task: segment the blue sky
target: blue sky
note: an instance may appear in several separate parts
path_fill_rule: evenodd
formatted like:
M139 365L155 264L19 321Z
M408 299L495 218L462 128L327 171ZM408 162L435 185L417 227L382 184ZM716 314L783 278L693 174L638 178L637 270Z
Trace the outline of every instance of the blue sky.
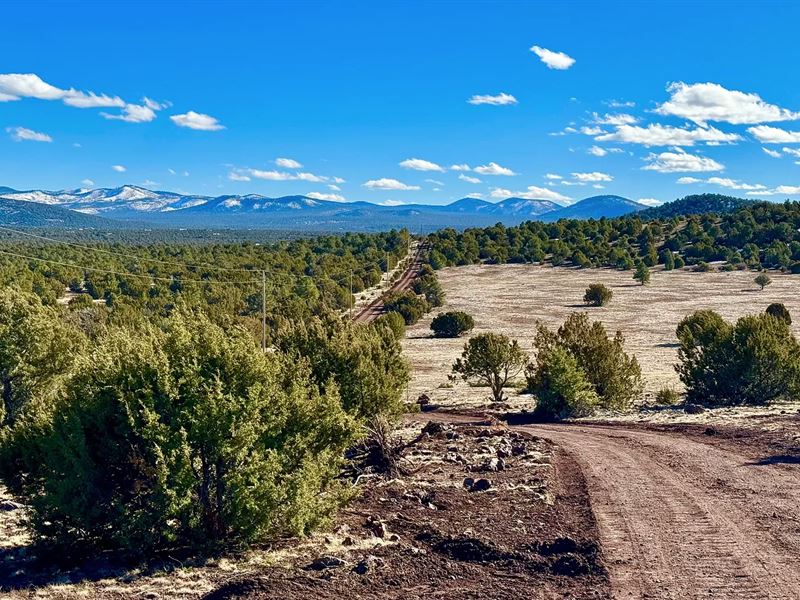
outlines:
M138 186L211 195L228 193L297 194L348 201L443 204L467 195L493 200L510 195L547 198L566 203L603 192L664 201L703 190L775 200L800 199L800 46L795 42L800 3L641 2L635 3L586 2L218 3L36 3L4 2L0 14L6 26L0 40L0 183L17 189Z

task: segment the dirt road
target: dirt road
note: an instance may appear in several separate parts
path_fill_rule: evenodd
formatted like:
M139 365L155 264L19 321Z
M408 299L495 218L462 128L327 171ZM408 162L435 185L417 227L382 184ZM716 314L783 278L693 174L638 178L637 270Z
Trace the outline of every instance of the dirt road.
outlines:
M410 264L396 281L389 287L385 293L401 292L410 288L412 282L421 269L423 253L427 247L425 243L418 243L413 259ZM383 313L383 294L358 311L353 317L353 321L357 322L368 323L374 320Z
M689 598L750 599L800 599L800 465L791 457L757 457L736 449L679 434L596 426L568 425L522 426L527 431L553 441L572 455L584 471L614 594L618 598L685 599Z

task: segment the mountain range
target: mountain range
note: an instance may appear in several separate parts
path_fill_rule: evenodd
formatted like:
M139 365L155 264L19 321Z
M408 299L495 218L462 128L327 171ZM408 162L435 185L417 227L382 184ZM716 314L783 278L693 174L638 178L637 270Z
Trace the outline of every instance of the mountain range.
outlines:
M548 200L510 197L496 203L469 197L444 205L407 204L391 206L362 202L336 202L304 196L267 197L259 194L211 196L193 195L151 190L138 186L127 185L117 188L81 189L56 191L34 190L20 191L0 186L0 222L37 227L53 226L99 228L139 227L265 229L295 231L375 231L404 227L418 233L446 227L462 228L487 226L499 222L512 226L527 220L554 221L563 218L581 219L619 216L648 208L624 197L611 195L595 196L565 207Z

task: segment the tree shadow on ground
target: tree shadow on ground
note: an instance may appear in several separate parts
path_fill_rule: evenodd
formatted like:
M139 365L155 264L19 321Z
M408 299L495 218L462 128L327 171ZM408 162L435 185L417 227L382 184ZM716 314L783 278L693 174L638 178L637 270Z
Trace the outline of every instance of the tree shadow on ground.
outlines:
M778 464L800 464L800 455L784 454L768 456L759 460L747 463L752 466L766 466Z

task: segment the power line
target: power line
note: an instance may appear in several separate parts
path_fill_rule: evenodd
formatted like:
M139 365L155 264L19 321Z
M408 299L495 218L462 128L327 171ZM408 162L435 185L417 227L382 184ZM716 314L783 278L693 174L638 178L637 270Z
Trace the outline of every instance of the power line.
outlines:
M257 273L266 269L256 269L232 268L203 264L191 264L175 261L166 261L158 259L145 257L138 255L104 249L56 239L28 232L17 230L0 225L0 230L12 232L16 234L38 239L91 251L140 260L154 262L167 265L178 266L186 268L211 269L236 272L246 272Z

